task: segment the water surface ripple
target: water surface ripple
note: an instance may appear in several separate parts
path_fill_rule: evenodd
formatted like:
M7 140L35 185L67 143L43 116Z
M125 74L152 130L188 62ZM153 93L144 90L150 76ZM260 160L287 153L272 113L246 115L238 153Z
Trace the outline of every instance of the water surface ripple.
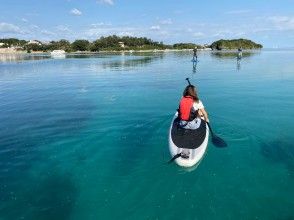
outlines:
M65 59L52 59L46 55L34 56L0 57L0 219L160 219L294 219L294 149L293 144L294 74L293 51L263 51L248 52L239 63L234 53L200 52L198 64L193 65L190 52L135 54L109 54L90 56L69 56ZM229 146L223 149L217 148L210 142L205 157L197 168L189 170L165 163L169 158L167 135L169 126L184 87L186 76L196 85L200 96L210 116L211 124L218 135L225 139Z

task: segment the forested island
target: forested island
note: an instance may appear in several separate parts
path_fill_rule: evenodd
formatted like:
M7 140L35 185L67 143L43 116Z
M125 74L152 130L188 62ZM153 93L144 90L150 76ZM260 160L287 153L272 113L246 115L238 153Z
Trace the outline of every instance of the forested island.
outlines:
M244 49L261 49L263 46L260 44L258 44L250 40L244 39L240 38L242 39L238 39L226 40L222 39L214 42L210 45L210 48L214 50L229 50L241 48Z
M111 51L126 51L135 50L133 51L142 50L161 50L172 49L176 50L189 49L194 49L195 47L199 49L209 49L218 50L231 49L229 50L241 48L246 49L258 49L262 48L262 44L258 44L250 40L243 39L225 40L219 40L214 42L210 45L208 44L202 45L191 43L178 43L171 45L165 44L161 42L154 41L145 37L135 37L125 36L121 37L114 35L106 37L101 37L98 39L91 42L87 40L81 39L76 40L72 42L64 39L57 41L43 42L36 40L30 40L30 41L15 39L17 38L0 39L0 50L7 48L12 49L16 51L39 52L47 52L55 50L63 50L67 52L88 52Z

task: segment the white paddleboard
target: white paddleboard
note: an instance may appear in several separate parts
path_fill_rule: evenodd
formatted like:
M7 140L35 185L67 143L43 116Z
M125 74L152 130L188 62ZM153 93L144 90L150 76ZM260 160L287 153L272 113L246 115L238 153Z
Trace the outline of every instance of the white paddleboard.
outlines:
M209 129L206 123L205 127L206 125L206 132L205 137L201 145L194 149L188 149L180 148L176 145L172 139L172 129L174 124L174 120L177 118L178 114L177 111L174 117L173 117L171 125L169 131L169 148L171 156L172 157L184 151L186 155L188 152L189 157L187 158L179 157L175 159L175 163L183 167L191 167L195 165L200 162L200 161L203 157L206 151L208 143L209 133Z

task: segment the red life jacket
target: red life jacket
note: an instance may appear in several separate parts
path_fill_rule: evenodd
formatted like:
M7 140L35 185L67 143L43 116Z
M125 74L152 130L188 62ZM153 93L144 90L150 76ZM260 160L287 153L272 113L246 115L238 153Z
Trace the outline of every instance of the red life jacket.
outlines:
M195 112L193 110L193 105L194 101L192 97L190 96L185 96L184 98L183 96L180 102L179 109L179 116L181 120L190 121L196 118L197 116L197 112L195 115Z

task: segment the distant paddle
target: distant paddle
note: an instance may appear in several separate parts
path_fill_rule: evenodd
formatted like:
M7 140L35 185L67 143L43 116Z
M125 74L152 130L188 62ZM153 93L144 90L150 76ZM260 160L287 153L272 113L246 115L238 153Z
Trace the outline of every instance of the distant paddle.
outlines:
M206 122L209 128L212 138L212 143L217 147L224 148L222 147L227 147L227 143L221 138L214 134L210 125L209 122Z
M190 80L189 82L189 78L186 78L186 80L187 80L189 85L191 85Z

